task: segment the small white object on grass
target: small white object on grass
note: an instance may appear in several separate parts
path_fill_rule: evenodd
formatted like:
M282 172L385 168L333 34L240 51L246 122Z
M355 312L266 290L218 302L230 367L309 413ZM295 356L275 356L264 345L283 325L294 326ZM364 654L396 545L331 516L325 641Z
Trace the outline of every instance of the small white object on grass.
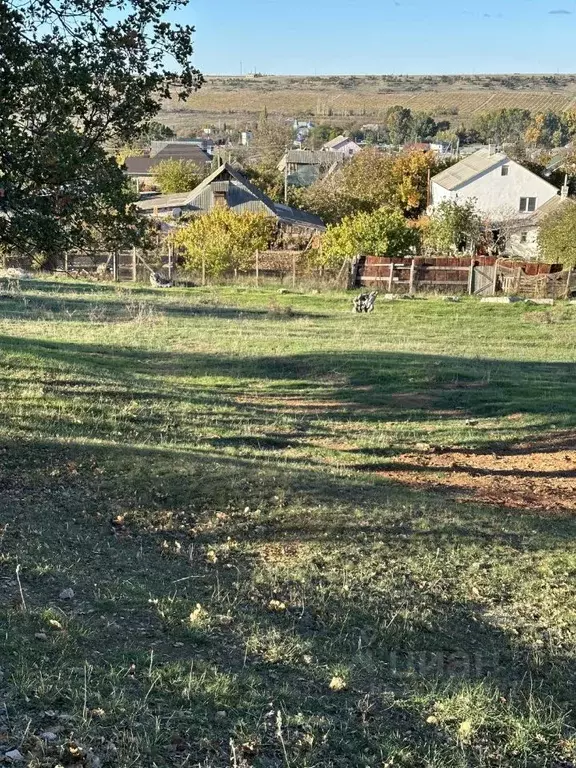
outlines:
M60 592L59 598L62 600L69 600L73 599L75 595L74 591L70 588L66 588Z
M518 297L504 296L492 296L480 298L481 303L511 304L516 303L522 301L522 299Z
M4 758L10 761L15 762L19 762L24 760L24 757L18 749L13 750L9 751L4 754Z

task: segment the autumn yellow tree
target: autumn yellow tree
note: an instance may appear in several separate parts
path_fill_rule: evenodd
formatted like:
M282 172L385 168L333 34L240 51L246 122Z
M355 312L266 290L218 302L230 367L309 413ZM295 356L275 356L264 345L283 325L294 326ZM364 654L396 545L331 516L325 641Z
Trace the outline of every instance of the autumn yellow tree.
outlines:
M393 191L393 203L409 215L420 213L428 206L428 192L429 178L440 170L436 157L431 153L427 153L420 151L414 151L401 154L393 162L390 177L390 184Z
M251 268L256 250L265 250L274 236L276 225L275 220L263 213L252 213L248 212L240 214L225 208L216 208L210 212L192 219L179 228L172 237L174 244L184 252L184 263L187 268L193 270L204 268L209 276L218 276L232 270L241 270Z
M193 161L185 160L168 159L159 163L154 169L154 182L159 187L163 194L171 194L188 192L194 189L202 179L202 175L198 166Z
M301 192L297 202L299 206L317 213L327 223L337 223L345 217L362 212L372 212L383 207L393 207L414 218L426 209L428 194L428 178L447 165L440 165L433 154L416 150L395 155L382 152L376 148L365 148L340 170Z

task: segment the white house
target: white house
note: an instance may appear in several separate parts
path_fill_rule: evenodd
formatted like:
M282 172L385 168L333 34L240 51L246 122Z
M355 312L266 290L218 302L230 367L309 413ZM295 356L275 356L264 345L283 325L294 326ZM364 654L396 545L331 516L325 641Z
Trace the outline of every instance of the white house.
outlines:
M483 148L436 175L431 180L431 204L433 208L445 199L462 202L473 199L478 210L496 224L505 220L528 218L551 199L559 195L559 190L547 181L507 157L504 153L495 151L490 148Z
M351 157L361 151L361 147L353 140L343 135L341 135L324 144L321 149L322 151L337 152L345 154L347 156Z
M537 229L546 212L551 212L562 199L560 192L556 187L511 159L505 154L490 147L481 149L431 178L430 190L432 210L445 200L460 202L473 201L477 209L489 222L499 239L505 228L507 237L506 250L515 255L531 258L537 257Z
M538 235L541 223L547 216L566 204L574 205L574 201L563 194L552 198L529 217L515 223L507 237L507 254L525 260L537 259L539 254Z

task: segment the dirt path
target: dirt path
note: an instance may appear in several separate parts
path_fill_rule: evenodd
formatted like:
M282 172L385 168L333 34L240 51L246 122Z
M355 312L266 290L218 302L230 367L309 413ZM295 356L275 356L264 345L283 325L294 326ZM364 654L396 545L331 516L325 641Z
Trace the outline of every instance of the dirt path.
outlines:
M458 498L513 508L536 509L552 512L576 511L576 434L571 433L548 437L542 441L518 444L488 451L449 450L445 451L425 451L398 455L388 468L378 467L378 474L407 485L449 492Z

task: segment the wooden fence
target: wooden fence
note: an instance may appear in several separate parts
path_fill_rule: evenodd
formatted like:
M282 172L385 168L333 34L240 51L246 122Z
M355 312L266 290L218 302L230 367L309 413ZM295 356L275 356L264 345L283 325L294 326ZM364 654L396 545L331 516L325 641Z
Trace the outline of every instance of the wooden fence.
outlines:
M157 251L145 252L135 248L129 250L108 252L102 251L95 251L88 253L74 253L66 254L58 266L58 270L74 277L84 277L117 282L148 282L150 275L155 272L160 272L171 279L176 268L173 250L170 246L160 247Z
M356 266L354 285L368 286L387 293L402 293L413 294L417 292L461 293L491 296L500 293L507 295L514 294L535 297L547 297L558 298L569 295L576 286L576 274L571 271L562 271L561 265L553 265L534 262L523 262L484 256L469 258L426 258L422 257L398 259L368 256L360 258Z

